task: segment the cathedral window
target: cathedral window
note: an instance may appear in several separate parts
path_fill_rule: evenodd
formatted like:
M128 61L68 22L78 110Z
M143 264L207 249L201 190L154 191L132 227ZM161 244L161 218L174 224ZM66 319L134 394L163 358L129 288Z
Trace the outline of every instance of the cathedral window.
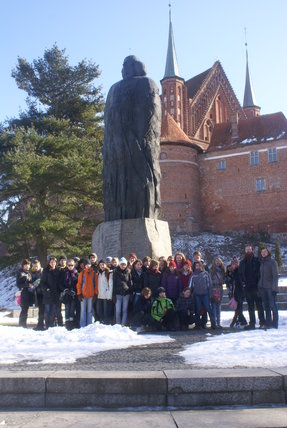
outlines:
M161 152L160 154L160 158L161 160L165 160L167 157L167 153L165 152Z
M268 161L271 162L276 162L277 160L277 152L276 148L272 148L268 149Z
M174 108L171 108L170 111L170 113L173 117L174 113Z
M174 101L174 95L170 95L170 100L173 101Z
M250 155L250 160L251 166L259 165L259 152L257 151L253 152L251 152Z
M264 178L258 178L260 179L256 179L256 191L265 191L266 189L266 183Z
M174 105L174 101L172 99L170 102L170 106L173 107Z
M220 160L217 164L217 168L218 170L222 170L226 169L226 160Z

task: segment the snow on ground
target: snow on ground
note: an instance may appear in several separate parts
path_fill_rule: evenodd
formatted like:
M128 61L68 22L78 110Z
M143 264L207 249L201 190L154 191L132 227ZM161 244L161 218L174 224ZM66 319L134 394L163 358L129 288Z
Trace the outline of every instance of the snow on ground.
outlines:
M259 329L248 331L242 330L238 333L224 334L217 336L213 336L208 332L207 341L193 344L184 348L186 349L178 354L185 358L186 363L191 364L195 367L200 368L223 368L246 367L259 367L264 368L287 367L287 311L279 311L279 326L278 330L274 329L263 330ZM233 313L229 312L222 312L222 326L225 327L229 326L232 319ZM248 313L243 313L248 321Z
M22 361L32 362L60 364L73 363L79 358L87 357L98 352L115 349L127 348L131 346L146 345L173 341L170 337L155 335L140 335L128 328L119 325L109 326L102 325L98 323L94 323L84 328L68 331L63 327L55 327L43 332L30 329L25 329L17 327L0 327L1 343L0 364L10 364Z

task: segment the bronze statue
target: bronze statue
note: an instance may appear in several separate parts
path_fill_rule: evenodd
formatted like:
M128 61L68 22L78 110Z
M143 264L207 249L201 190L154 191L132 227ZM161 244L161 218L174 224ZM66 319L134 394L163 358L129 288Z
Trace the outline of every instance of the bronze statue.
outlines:
M103 184L105 221L136 218L157 218L160 205L160 168L159 163L161 120L161 104L157 86L154 81L146 77L145 65L134 56L129 56L124 59L122 73L123 79L112 86L109 91L104 112L105 126L105 131L103 151Z

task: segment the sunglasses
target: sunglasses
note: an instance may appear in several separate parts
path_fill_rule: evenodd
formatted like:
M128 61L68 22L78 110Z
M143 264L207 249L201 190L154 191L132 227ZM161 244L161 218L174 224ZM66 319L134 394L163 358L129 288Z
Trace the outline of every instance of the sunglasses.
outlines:
M74 264L68 264L68 267L74 267Z

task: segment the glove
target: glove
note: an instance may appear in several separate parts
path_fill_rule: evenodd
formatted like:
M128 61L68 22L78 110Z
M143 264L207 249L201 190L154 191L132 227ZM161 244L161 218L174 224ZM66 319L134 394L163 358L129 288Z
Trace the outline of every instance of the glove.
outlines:
M78 299L81 303L83 300L83 295L81 294L78 295Z

